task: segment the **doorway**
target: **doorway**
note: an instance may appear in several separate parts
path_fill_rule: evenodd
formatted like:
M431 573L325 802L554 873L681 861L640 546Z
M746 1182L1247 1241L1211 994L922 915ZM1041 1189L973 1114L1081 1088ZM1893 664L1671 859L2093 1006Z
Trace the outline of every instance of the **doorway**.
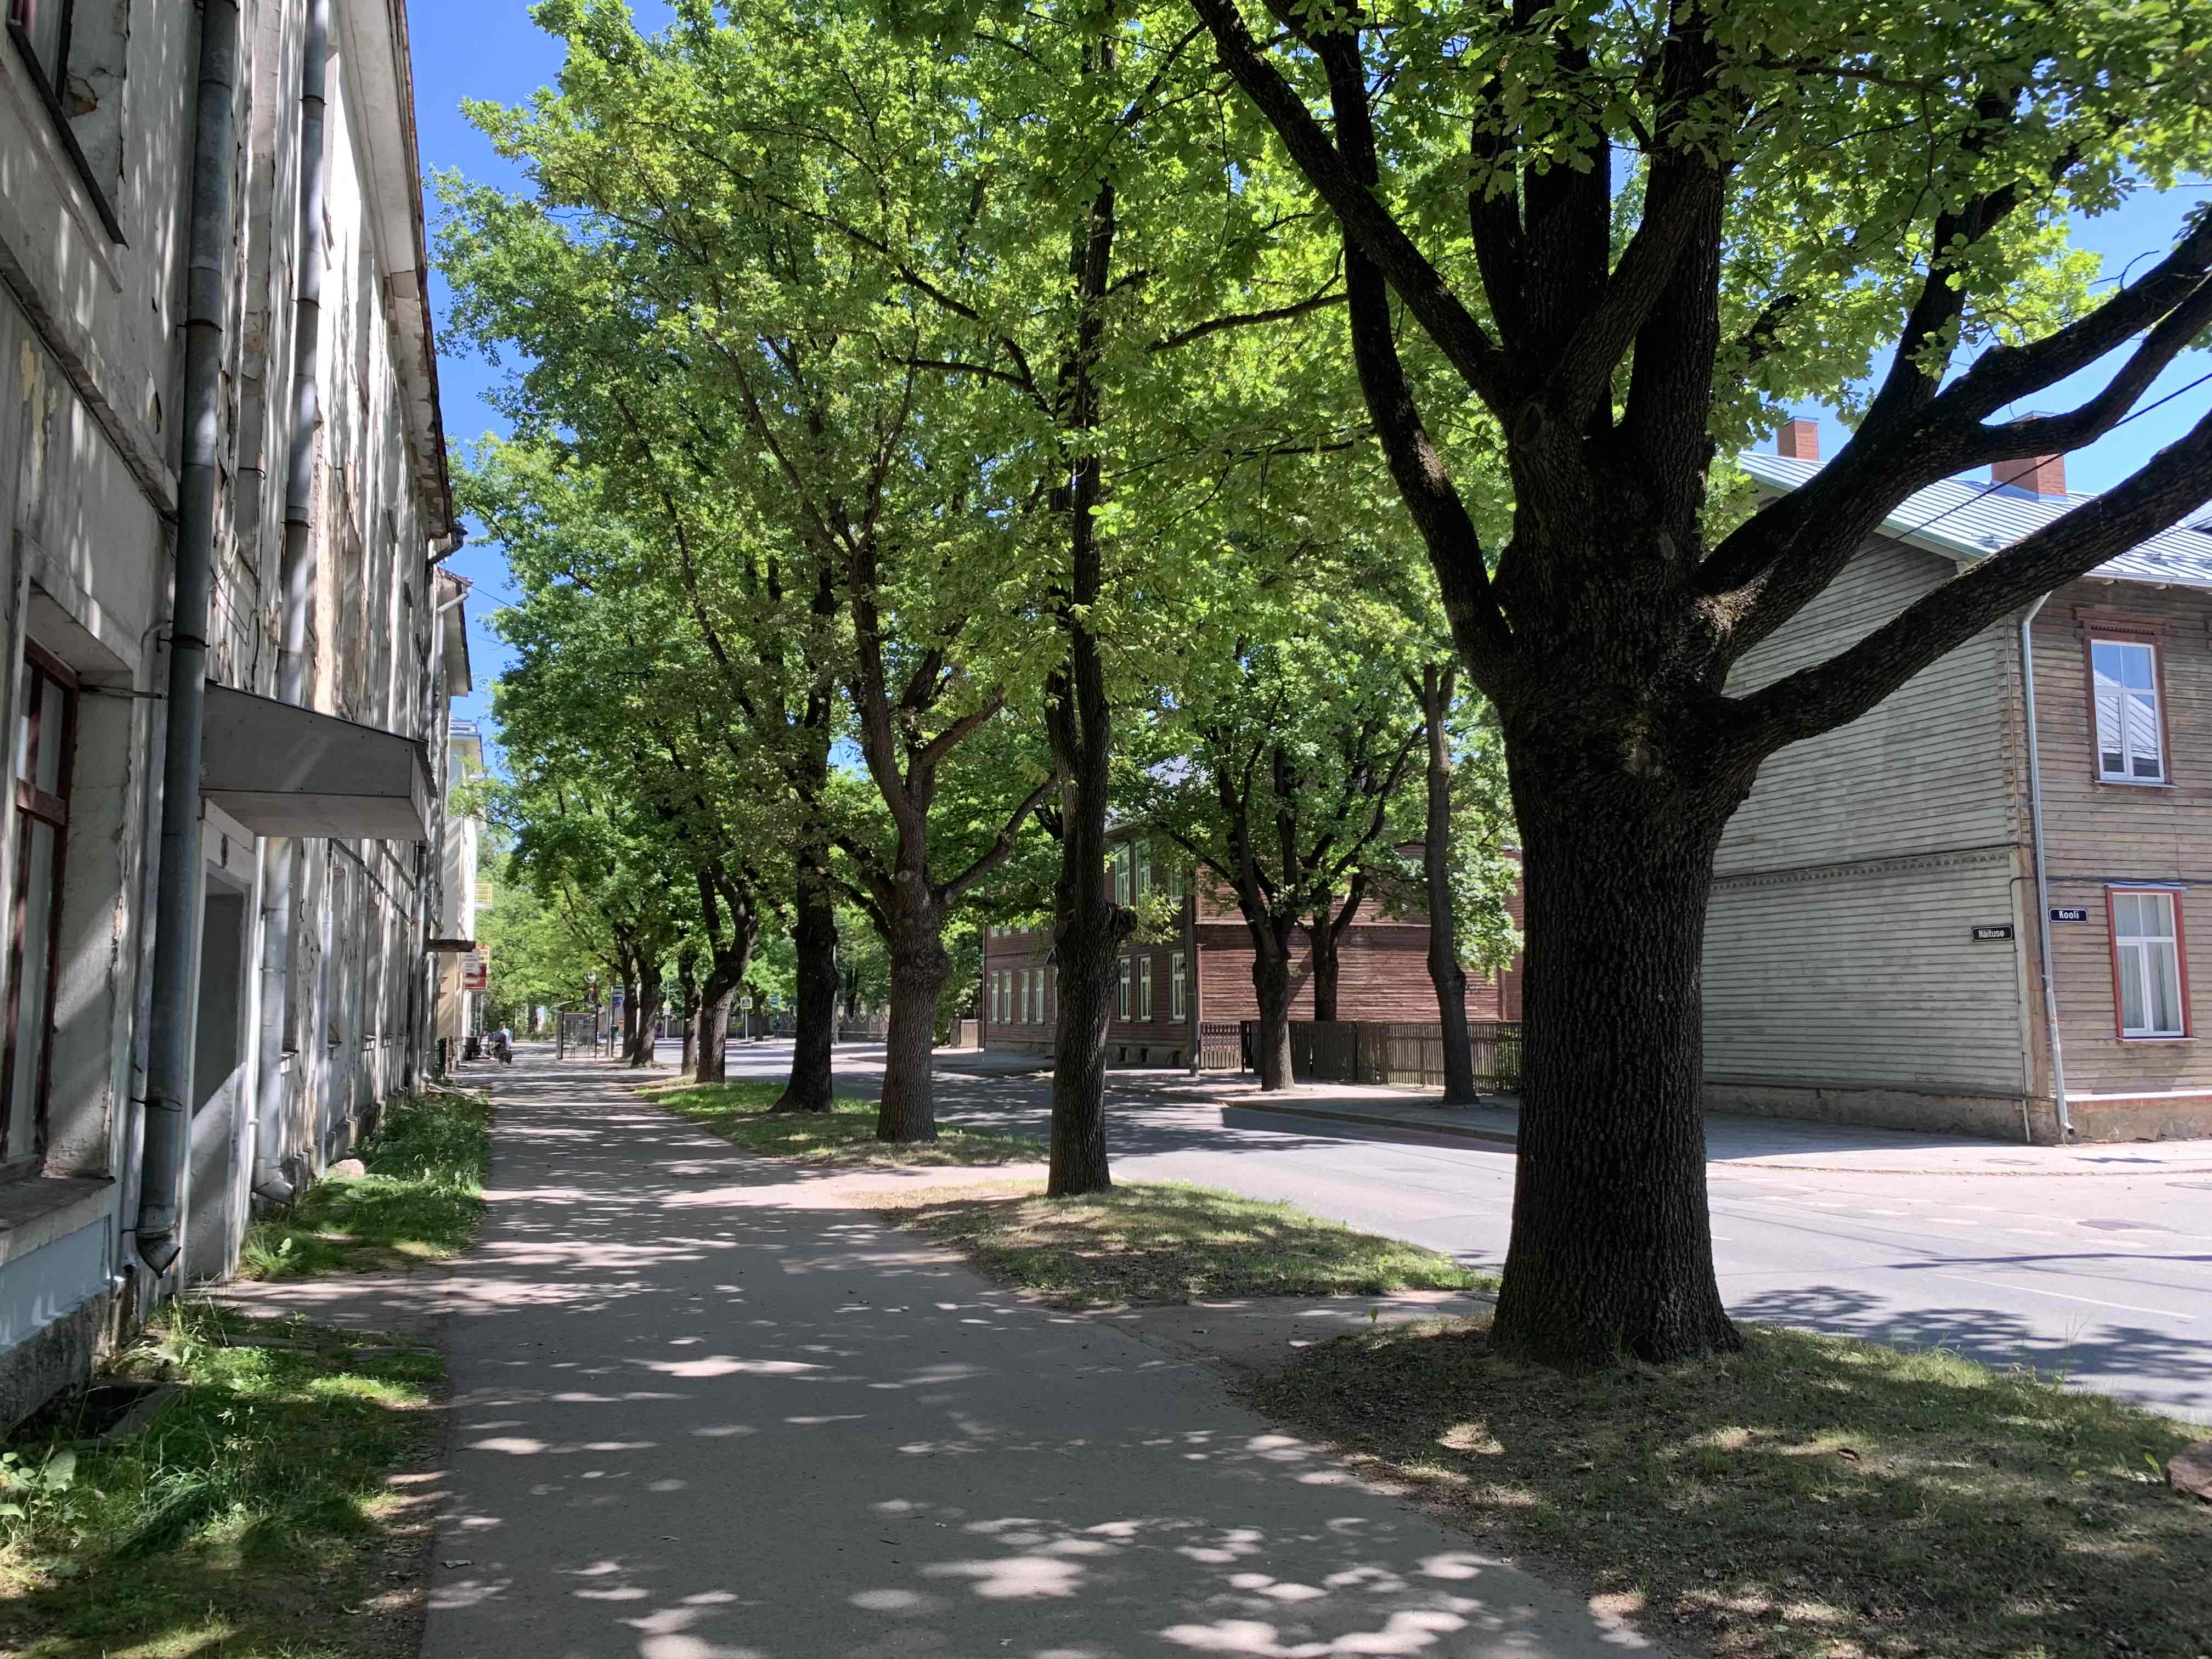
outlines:
M235 1204L238 1100L244 1054L247 898L245 893L216 884L211 878L204 905L195 1048L185 1271L193 1282L223 1276L232 1267L238 1237L233 1213Z

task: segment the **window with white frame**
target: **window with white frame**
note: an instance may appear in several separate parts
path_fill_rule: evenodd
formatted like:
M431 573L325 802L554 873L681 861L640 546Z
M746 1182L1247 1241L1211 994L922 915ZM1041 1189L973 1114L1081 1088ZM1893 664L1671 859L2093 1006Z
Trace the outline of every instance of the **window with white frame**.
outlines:
M1141 1022L1153 1019L1153 959L1148 956L1139 962L1138 1009L1137 1017Z
M1112 855L1114 900L1116 904L1125 906L1131 902L1133 874L1132 848L1125 842L1115 849Z
M1043 1020L1048 1024L1054 1018L1059 974L1056 968L1048 968L1043 972Z
M992 1018L995 1023L1004 1024L1007 1021L1006 969L996 970L993 977L992 1000Z
M1150 891L1152 872L1150 858L1146 848L1140 843L1132 843L1131 849L1133 876L1133 893L1135 900L1141 901Z
M2166 782L2156 647L2147 641L2094 638L2090 642L2099 779L2109 782L2154 783Z
M1131 984L1132 977L1130 959L1125 957L1120 961L1117 975L1117 994L1118 1017L1126 1022L1131 1016Z
M1185 952L1176 951L1170 957L1170 1018L1179 1022L1188 1018L1187 989L1188 970Z
M2188 1035L2185 986L2176 895L2169 890L2113 890L2108 892L2121 1036L2130 1038L2173 1038Z

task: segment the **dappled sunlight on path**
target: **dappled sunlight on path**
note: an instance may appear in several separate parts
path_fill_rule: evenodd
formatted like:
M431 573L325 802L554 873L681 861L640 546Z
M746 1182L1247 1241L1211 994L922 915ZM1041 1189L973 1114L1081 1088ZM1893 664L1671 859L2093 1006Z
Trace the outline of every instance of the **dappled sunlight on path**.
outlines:
M981 1280L948 1254L852 1205L854 1192L918 1178L898 1171L823 1172L750 1157L639 1101L609 1068L524 1061L494 1082L501 1106L483 1237L442 1285L453 1356L453 1496L437 1546L426 1659L554 1655L562 1659L1122 1659L1122 1656L1590 1655L1656 1650L1634 1631L1497 1560L1231 1401L1214 1373L1093 1316L1054 1310ZM974 1184L977 1170L929 1171L931 1184Z

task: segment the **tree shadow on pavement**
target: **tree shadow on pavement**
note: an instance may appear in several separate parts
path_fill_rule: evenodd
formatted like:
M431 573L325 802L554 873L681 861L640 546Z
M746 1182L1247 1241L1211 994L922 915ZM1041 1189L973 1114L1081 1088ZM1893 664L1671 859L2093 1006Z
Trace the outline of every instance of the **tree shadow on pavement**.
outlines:
M1910 1349L1942 1350L1972 1358L1996 1369L2028 1370L2045 1380L2074 1382L2130 1377L2181 1383L2178 1404L2195 1417L2212 1417L2212 1369L2204 1344L2138 1326L2088 1321L2063 1338L2037 1331L2016 1316L1984 1308L1903 1309L1867 1292L1832 1285L1771 1291L1732 1304L1731 1312L1747 1321L1878 1341Z

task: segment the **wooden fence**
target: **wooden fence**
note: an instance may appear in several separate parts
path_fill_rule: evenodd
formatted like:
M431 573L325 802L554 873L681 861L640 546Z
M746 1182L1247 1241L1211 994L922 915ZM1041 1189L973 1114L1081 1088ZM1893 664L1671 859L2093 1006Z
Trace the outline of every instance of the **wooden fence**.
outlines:
M1292 1075L1297 1081L1441 1087L1444 1081L1443 1035L1441 1024L1292 1021L1290 1026ZM1471 1055L1476 1087L1488 1093L1512 1093L1519 1088L1522 1062L1522 1027L1519 1022L1469 1022ZM1243 1069L1253 1069L1257 1022L1243 1022L1240 1037Z

